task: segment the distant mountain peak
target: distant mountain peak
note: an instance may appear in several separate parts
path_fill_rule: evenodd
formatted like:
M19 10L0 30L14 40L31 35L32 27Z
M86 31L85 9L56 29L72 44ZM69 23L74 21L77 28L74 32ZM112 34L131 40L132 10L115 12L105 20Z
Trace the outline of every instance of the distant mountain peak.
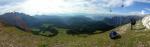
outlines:
M29 30L28 27L27 22L26 24L26 20L25 22L23 18L25 17L29 17L30 16L23 13L15 12L8 12L10 13L6 13L2 15L0 15L0 20L4 21L6 23L17 27L22 29L26 31Z
M21 16L19 15L23 16L21 15L26 16L31 16L23 13L17 12L9 12L2 15L14 16Z

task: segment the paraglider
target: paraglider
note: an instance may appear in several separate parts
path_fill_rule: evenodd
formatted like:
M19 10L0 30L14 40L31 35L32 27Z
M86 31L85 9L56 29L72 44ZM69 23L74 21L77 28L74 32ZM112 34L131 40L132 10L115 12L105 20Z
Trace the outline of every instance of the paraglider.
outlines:
M124 5L121 5L121 7L124 7Z
M124 4L124 0L122 0L122 5L121 6L122 8L125 7Z

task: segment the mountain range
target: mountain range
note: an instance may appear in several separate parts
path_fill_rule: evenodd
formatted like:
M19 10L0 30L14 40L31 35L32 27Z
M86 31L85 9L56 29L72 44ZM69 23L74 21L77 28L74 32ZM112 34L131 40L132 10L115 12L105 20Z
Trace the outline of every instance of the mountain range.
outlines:
M106 16L109 14L95 15L83 15L69 16L65 16L49 15L45 15L31 16L23 13L15 12L9 12L11 13L6 13L2 15L0 15L0 20L10 25L15 26L21 29L28 31L32 28L37 27L39 27L43 24L50 24L56 27L65 28L73 28L73 27L77 28L81 27L85 25L87 25L91 27L96 27L102 30L103 29L105 29L109 27L114 28L119 26L122 25L129 23L130 23L130 19L134 17L136 20L142 19L142 17L140 16L135 16L137 15L133 16L122 16L118 15L112 16Z

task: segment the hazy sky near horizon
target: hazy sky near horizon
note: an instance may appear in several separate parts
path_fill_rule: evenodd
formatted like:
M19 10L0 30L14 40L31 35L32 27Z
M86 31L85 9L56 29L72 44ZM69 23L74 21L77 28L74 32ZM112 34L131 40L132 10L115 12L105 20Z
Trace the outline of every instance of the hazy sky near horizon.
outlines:
M111 7L112 11L111 13L118 14L150 14L150 0L0 0L0 14L3 14L9 12L19 12L31 15L41 15L56 14L69 14L78 13L93 14L110 13L110 9ZM124 5L124 7L120 7L123 5Z

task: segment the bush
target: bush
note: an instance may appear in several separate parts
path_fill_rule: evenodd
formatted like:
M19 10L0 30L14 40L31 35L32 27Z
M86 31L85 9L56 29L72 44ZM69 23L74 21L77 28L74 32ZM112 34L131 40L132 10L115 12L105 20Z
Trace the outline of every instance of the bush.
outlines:
M47 24L43 24L39 29L32 29L33 34L37 35L48 36L46 37L54 36L58 34L58 32L54 27Z

